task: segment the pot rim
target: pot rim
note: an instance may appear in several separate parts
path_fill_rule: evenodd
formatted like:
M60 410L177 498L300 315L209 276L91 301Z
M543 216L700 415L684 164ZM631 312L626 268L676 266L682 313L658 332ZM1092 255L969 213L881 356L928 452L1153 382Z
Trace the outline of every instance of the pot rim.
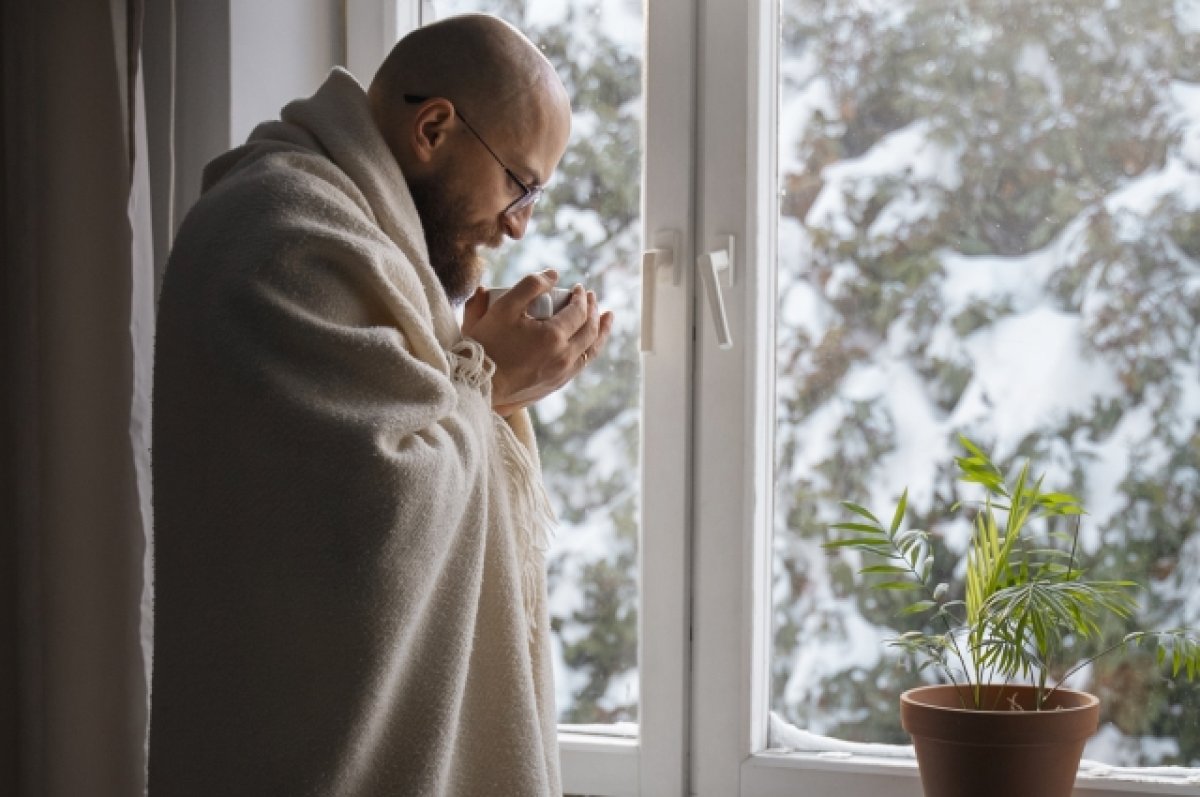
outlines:
M1065 706L1052 705L1042 710L1034 710L1031 694L1037 687L1021 685L991 685L984 705L1001 705L1002 698L1015 693L1025 695L1019 706L999 710L963 708L958 697L960 688L953 685L921 686L901 695L901 724L919 746L921 740L934 740L951 745L990 746L1040 746L1049 742L1056 744L1083 744L1098 728L1100 701L1093 694L1062 689Z
M1011 716L1018 715L1061 714L1065 712L1086 711L1098 706L1100 701L1097 696L1089 692L1061 687L1054 690L1055 694L1070 695L1078 700L1077 705L1063 706L1037 711L1014 711L1006 709L980 709L951 706L928 702L919 698L924 695L936 692L968 690L972 689L974 685L933 684L910 688L900 695L901 705L906 703L915 707L926 707L948 712L976 715L996 715ZM1025 684L988 684L983 687L989 690L1011 690L1015 692L1034 692L1037 687Z

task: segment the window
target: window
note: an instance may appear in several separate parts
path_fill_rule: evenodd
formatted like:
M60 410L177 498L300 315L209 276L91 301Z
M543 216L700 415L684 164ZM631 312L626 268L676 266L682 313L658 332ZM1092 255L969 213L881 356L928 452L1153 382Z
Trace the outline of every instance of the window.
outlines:
M642 16L640 4L576 2L526 3L507 0L434 0L430 5L435 19L467 12L489 12L510 21L537 42L565 82L573 104L572 134L567 150L524 238L492 253L488 276L498 287L550 266L557 269L564 287L578 282L595 291L603 306L616 311L613 332L604 354L574 381L570 389L556 393L531 408L547 485L561 525L548 557L550 608L560 722L570 725L607 725L612 731L636 734L638 695L637 664L637 554L639 491L640 370L638 336L641 232L640 183ZM587 58L572 58L570 53L587 53Z
M945 466L961 431L1004 459L1033 456L1052 486L1080 494L1089 512L1081 524L1082 565L1099 578L1133 579L1145 586L1142 616L1110 627L1092 653L1110 647L1135 628L1200 627L1195 560L1200 551L1200 394L1197 389L1199 295L1195 134L1199 132L1196 9L1181 5L1070 0L960 5L918 0L898 4L784 0L780 36L780 189L777 340L773 709L788 720L815 733L866 742L909 743L899 724L897 696L923 679L884 653L883 641L910 627L895 617L899 605L863 589L845 557L829 556L819 547L843 497L876 507L891 506L906 484L918 527L933 529L947 567L964 554L968 525L940 522L960 496ZM1163 678L1150 649L1104 656L1072 683L1102 699L1101 731L1088 745L1084 758L1115 766L1200 766L1200 687Z
M537 412L548 478L564 520L553 572L560 657L565 781L569 792L610 795L919 795L914 763L897 750L853 743L898 743L895 697L913 677L879 644L895 621L820 544L843 496L886 507L906 484L922 514L954 499L949 474L938 472L959 430L978 438L1003 459L1033 455L1053 480L1086 496L1085 544L1093 567L1144 582L1145 625L1200 624L1200 226L1200 70L1200 4L1190 0L1038 0L961 4L932 0L573 0L404 0L387 6L394 21L486 9L533 33L571 85L577 112L573 141L528 243L504 251L502 280L553 263L571 280L584 278L621 317L607 363ZM1200 688L1165 682L1141 653L1110 657L1086 674L1107 705L1103 730L1085 756L1110 767L1179 765L1193 769L1084 769L1079 795L1187 794L1200 778ZM639 357L640 270L650 263L654 352ZM670 247L680 268L657 269L640 252Z
M532 271L554 265L566 285L580 280L618 315L605 355L565 392L540 403L533 411L547 481L561 524L550 558L550 609L554 634L564 785L571 794L665 794L682 792L684 778L687 619L686 572L688 390L691 295L682 234L691 224L691 149L676 143L691 137L690 83L675 76L690 73L691 41L671 33L691 27L693 17L684 3L660 3L644 12L640 0L524 2L520 0L419 0L375 3L353 0L347 5L348 61L369 74L395 39L387 36L450 14L484 10L512 22L539 43L570 89L574 108L573 138L525 239L501 249L488 276L497 285L507 284ZM645 240L674 252L678 270L661 269L653 308L654 352L641 355L643 252ZM659 40L649 42L662 69L657 80L645 75L645 13L658 20ZM642 157L646 123L668 135L647 145L653 157ZM646 96L670 97L648 112ZM639 684L648 680L657 685L648 696Z

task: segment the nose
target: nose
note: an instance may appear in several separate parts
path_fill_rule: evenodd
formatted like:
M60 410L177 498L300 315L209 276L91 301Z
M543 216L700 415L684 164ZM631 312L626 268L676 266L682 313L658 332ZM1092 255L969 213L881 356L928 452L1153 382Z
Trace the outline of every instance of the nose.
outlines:
M502 214L502 224L505 234L514 240L519 240L524 237L532 212L532 205L512 214Z

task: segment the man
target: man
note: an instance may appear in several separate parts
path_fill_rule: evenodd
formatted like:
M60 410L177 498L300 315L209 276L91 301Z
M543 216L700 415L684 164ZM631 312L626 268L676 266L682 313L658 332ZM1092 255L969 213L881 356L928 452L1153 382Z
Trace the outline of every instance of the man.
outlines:
M524 309L557 281L553 272L527 276L489 307L477 248L523 236L535 201L565 150L570 116L565 90L543 55L515 29L489 16L464 16L429 25L399 42L365 93L347 73L336 69L312 98L295 102L206 169L205 192L180 229L163 284L156 352L153 442L156 514L156 632L149 767L150 795L536 795L560 793L542 556L550 517L526 406L571 380L607 341L613 318L578 286L564 309L547 321L530 318ZM451 304L466 299L461 331Z

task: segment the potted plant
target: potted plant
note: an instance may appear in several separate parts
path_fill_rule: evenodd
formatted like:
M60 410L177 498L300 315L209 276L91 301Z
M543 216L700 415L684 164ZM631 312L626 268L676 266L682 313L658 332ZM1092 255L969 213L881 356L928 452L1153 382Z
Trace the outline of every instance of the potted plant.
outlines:
M1042 491L1042 477L1032 480L1027 460L1011 483L975 444L960 436L966 455L955 458L962 481L983 488L982 501L970 505L973 515L961 592L933 579L934 555L928 530L904 528L908 490L903 493L887 525L858 503L842 502L854 519L832 525L845 536L825 544L828 549L858 549L871 559L858 572L874 579L872 587L912 597L899 614L924 618L924 628L901 634L889 642L916 658L922 671L931 667L941 676L939 684L914 688L901 696L901 723L913 740L926 797L985 797L989 795L1066 797L1070 794L1085 742L1098 728L1099 702L1095 696L1062 687L1063 682L1085 665L1125 645L1156 644L1159 665L1192 679L1200 672L1200 636L1186 628L1128 633L1120 642L1072 664L1062 660L1071 643L1099 639L1105 615L1128 619L1138 608L1134 581L1090 579L1078 561L1079 519L1085 512L1075 495ZM1055 517L1072 522L1071 532L1052 528ZM1046 529L1037 534L1031 523L1046 518ZM1065 666L1064 675L1051 684L1051 671Z

